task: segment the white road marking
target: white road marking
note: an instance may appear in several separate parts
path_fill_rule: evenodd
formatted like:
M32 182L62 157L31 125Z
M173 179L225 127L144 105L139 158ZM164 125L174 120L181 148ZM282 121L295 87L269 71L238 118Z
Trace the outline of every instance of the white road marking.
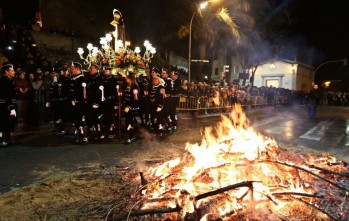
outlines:
M333 121L325 120L327 121L322 121L320 122L315 126L302 135L301 134L300 138L314 140L320 141L325 132L326 128L329 128L333 123Z

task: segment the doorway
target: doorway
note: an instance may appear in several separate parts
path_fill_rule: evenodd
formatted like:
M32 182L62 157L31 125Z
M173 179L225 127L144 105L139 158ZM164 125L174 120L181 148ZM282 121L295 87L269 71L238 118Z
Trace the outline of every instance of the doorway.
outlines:
M270 80L266 80L266 87L268 87L272 86L276 88L280 87L279 86L279 80L277 79L268 79Z

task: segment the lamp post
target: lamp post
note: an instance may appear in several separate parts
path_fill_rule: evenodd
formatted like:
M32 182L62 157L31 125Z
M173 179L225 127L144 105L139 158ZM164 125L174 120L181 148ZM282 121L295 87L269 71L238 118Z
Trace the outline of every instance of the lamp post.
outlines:
M193 14L190 21L189 28L189 40L188 57L188 82L192 81L191 80L191 53L192 35L192 24L195 16L197 12L197 7ZM208 0L210 1L205 1L201 3L200 3L199 7L201 10L205 9L209 2L213 2L218 0Z
M189 26L189 47L188 52L189 50L188 55L188 83L190 83L191 79L191 46L192 30L192 23L196 13L196 10L195 10L191 18Z
M333 60L325 62L321 64L315 69L314 74L314 81L315 79L316 72L320 69L319 68L329 63L343 62L343 66L346 66L347 64L347 59L342 59L338 60Z

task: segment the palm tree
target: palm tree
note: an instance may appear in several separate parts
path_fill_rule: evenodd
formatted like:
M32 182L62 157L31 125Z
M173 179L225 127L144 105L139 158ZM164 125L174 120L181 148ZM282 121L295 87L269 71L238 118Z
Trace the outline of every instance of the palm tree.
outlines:
M236 54L241 62L241 65L244 70L249 69L251 70L251 78L250 83L253 87L255 73L259 65L265 61L271 58L280 56L284 52L283 43L289 34L287 31L291 28L294 21L291 15L294 8L286 2L278 3L278 1L258 1L253 4L252 12L254 12L253 16L259 21L255 26L255 29L258 34L249 36L250 42L254 42L248 47L235 47ZM290 48L286 53L290 54Z
M250 10L250 5L244 0L228 0L230 1L223 2L224 6L219 6L212 3L211 7L204 11L199 11L199 16L195 16L192 25L192 37L197 41L198 47L198 57L201 61L205 59L207 50L217 44L217 41L224 41L231 45L242 45L249 44L247 36L247 32L253 30L251 29L254 25L254 20L248 13ZM178 32L178 37L183 38L189 35L189 24L181 26ZM203 67L201 63L198 73L193 74L193 78L199 81L203 81L203 77L202 73Z

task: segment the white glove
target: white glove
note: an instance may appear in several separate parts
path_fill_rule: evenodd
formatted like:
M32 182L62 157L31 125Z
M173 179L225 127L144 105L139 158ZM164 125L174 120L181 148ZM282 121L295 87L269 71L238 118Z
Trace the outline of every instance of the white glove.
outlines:
M46 102L45 107L48 108L50 107L50 102Z
M159 112L162 110L161 106L160 108L159 106L156 111Z
M95 109L96 109L100 106L98 104L94 104L91 106Z
M10 116L12 116L16 117L16 112L13 108L10 112Z
M71 101L72 106L75 106L76 104L77 103L73 100L74 101Z
M125 107L124 112L127 113L129 112L129 107Z

